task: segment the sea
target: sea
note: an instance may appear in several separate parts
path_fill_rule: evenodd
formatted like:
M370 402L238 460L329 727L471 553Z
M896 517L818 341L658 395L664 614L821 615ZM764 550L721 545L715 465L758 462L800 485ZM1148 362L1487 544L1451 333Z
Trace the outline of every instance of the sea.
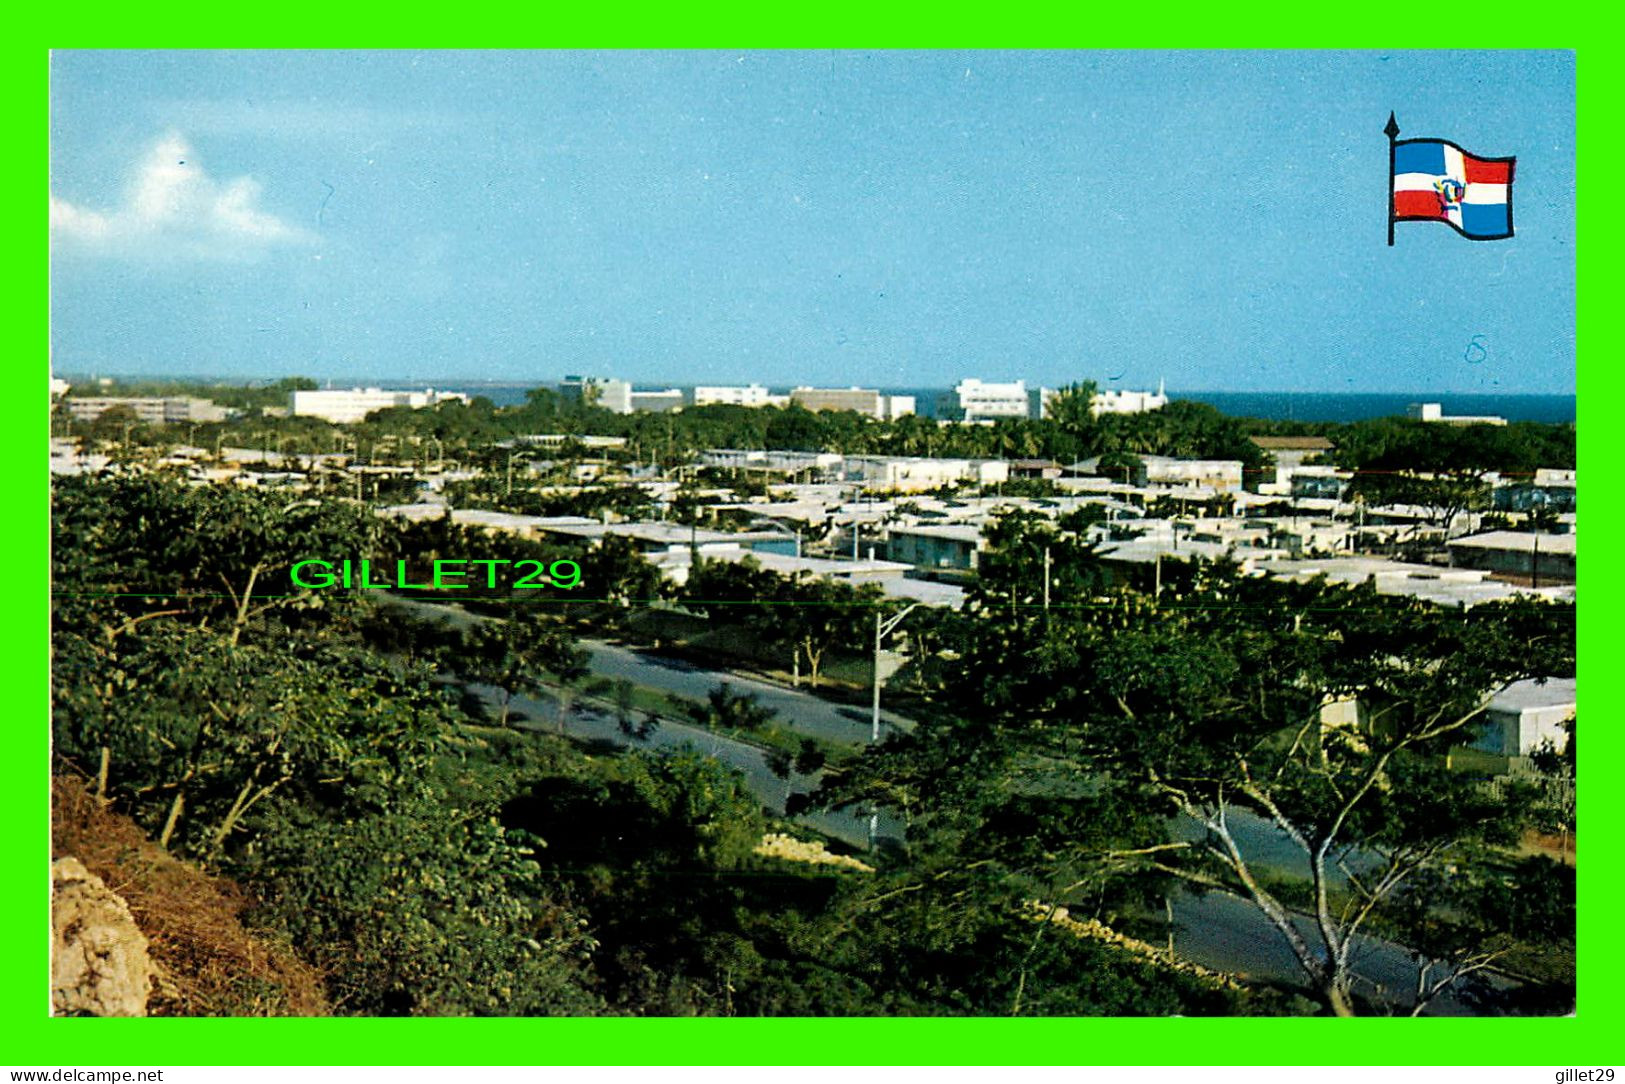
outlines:
M1406 415L1412 403L1439 402L1446 415L1499 416L1508 420L1550 423L1573 423L1576 419L1576 395L1528 395L1413 393L1335 393L1182 391L1168 390L1171 399L1189 399L1211 405L1226 415L1274 420L1316 422L1348 422L1381 417ZM521 405L529 388L554 385L543 382L436 383L422 380L414 384L384 385L402 388L432 386L438 389L488 397L498 406ZM949 388L881 388L886 394L914 395L918 414L935 417L938 398L948 392ZM769 389L782 395L790 390L786 387Z

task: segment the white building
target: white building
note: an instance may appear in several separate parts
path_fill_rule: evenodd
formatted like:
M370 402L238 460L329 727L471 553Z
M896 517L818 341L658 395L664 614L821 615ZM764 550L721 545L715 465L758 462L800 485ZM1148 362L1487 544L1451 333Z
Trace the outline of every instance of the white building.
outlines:
M1210 487L1220 492L1242 488L1243 466L1241 461L1225 460L1197 460L1145 455L1138 457L1140 466L1134 468L1135 483L1142 486L1153 485L1188 487Z
M665 389L642 391L632 390L629 395L630 412L661 412L681 410L685 403L685 397L679 388L667 388Z
M421 409L452 401L469 402L466 394L437 391L431 388L421 392L385 390L374 388L299 390L290 392L289 410L292 415L318 417L330 422L342 424L361 421L372 411L399 407Z
M700 461L705 467L794 475L806 474L819 477L838 473L844 461L844 457L836 453L808 452L789 450L712 449L701 452Z
M559 384L559 393L567 402L588 402L619 414L628 414L632 412L632 387L629 381L569 375Z
M983 460L912 457L852 456L845 459L845 480L861 482L874 489L915 492L960 485L995 485L1008 480L1008 463L1001 460Z
M215 422L224 420L230 415L227 410L210 400L196 397L76 397L63 400L66 411L75 421L93 421L106 411L115 408L127 409L143 424L163 424Z
M965 421L994 420L1002 418L1025 418L1042 415L1046 389L1028 389L1024 380L1005 383L989 383L976 378L968 378L959 382L945 399L946 413Z
M1442 404L1435 402L1426 402L1410 405L1409 414L1412 419L1427 422L1460 425L1482 424L1500 426L1506 425L1508 421L1504 417L1493 416L1443 415Z
M1486 709L1483 722L1472 748L1504 757L1528 757L1544 743L1550 743L1555 750L1562 751L1567 743L1566 721L1576 714L1576 681L1571 678L1551 678L1544 681L1526 680L1514 683L1496 695Z
M1132 414L1161 409L1168 404L1164 383L1160 382L1156 392L1112 389L1097 392L1091 400L1091 413L1097 416L1103 414Z
M772 396L764 385L752 384L747 386L696 386L693 390L693 403L697 406L717 404L755 407L778 405L778 401L788 401L788 397Z
M792 390L789 397L791 402L811 411L854 411L881 420L892 420L915 412L915 399L911 396L886 395L875 389L868 389L855 386L843 389L801 386Z

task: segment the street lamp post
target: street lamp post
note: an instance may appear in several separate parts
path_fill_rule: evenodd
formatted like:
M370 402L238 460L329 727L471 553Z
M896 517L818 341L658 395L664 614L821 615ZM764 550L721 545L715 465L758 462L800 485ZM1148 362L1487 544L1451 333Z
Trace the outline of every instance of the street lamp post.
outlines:
M520 456L526 454L523 452L514 452L507 458L507 470L506 495L511 497L512 489L512 470L514 460Z
M872 705L872 726L871 739L872 743L878 743L880 736L880 701L881 687L880 666L881 648L883 636L895 629L910 612L922 604L916 603L908 606L888 620L884 620L878 611L875 616Z

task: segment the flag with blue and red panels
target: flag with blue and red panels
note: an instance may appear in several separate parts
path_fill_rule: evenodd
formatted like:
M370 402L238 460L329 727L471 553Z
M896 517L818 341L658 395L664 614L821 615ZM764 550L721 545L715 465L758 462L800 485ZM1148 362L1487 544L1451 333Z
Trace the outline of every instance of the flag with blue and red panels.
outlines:
M1393 221L1437 221L1447 223L1464 236L1477 240L1492 240L1513 236L1512 191L1515 157L1487 158L1471 155L1452 142L1434 139L1411 139L1393 144L1392 213Z

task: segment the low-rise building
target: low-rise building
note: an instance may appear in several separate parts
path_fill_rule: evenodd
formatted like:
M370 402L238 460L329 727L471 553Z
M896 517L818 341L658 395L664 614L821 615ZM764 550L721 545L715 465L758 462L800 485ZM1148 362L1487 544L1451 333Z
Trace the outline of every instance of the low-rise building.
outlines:
M847 481L863 483L866 487L886 491L916 492L960 485L994 485L1009 480L1008 464L1001 460L950 459L919 457L850 456L845 459L843 474Z
M979 566L979 554L987 548L980 527L966 524L922 525L894 527L888 531L886 550L889 559L923 569L942 569L973 570Z
M1527 512L1543 509L1564 513L1577 512L1576 470L1543 469L1536 471L1530 480L1497 486L1492 492L1492 504L1495 509L1504 511Z
M718 404L757 407L785 404L790 400L788 396L773 396L765 385L753 384L745 386L696 386L693 390L693 403L697 406Z
M1097 416L1104 414L1132 414L1162 409L1169 402L1163 383L1159 382L1156 392L1119 389L1109 389L1096 392L1091 401L1091 413Z
M1485 533L1449 540L1447 544L1453 566L1482 570L1521 581L1526 578L1535 583L1576 583L1576 536L1572 534L1547 534L1525 531L1491 531Z
M1024 380L1009 382L985 382L977 378L965 378L939 400L939 414L947 418L965 421L997 420L1003 418L1025 418L1042 416L1046 389L1029 389Z
M196 397L71 397L63 400L64 407L74 420L87 422L94 420L109 409L122 408L132 411L139 422L152 425L216 422L225 420L229 415L229 411L210 400Z
M1031 459L1009 460L1008 467L1009 478L1017 479L1055 480L1060 478L1063 472L1061 465L1051 460Z
M1253 445L1270 454L1274 462L1273 467L1265 468L1258 480L1258 492L1279 495L1291 492L1292 478L1307 462L1329 454L1335 446L1324 436L1249 436L1249 440Z
M431 407L450 401L469 402L467 394L439 391L428 387L423 392L372 388L297 390L289 392L289 410L292 415L318 417L336 424L359 422L374 411L399 407L418 409Z
M1566 750L1569 738L1567 726L1577 711L1576 682L1571 677L1516 681L1493 697L1469 740L1450 749L1449 763L1460 770L1496 776L1528 771L1532 754L1545 747L1560 753Z
M843 389L801 386L792 390L789 397L790 402L811 411L854 411L881 420L892 420L915 412L915 399L911 396L885 395L877 389L868 389L855 386Z
M700 453L700 462L703 466L720 469L755 471L792 477L827 478L839 476L844 460L840 454L780 450L727 449L711 449Z
M1352 483L1352 472L1339 470L1330 466L1318 465L1296 466L1288 477L1287 491L1293 498L1340 501Z
M584 434L534 434L516 436L513 443L549 446L557 446L572 443L578 444L587 449L619 449L627 446L629 439L625 437ZM497 447L510 447L508 442L498 442Z
M1184 487L1195 486L1207 486L1219 492L1241 489L1244 470L1241 461L1180 459L1160 456L1140 456L1138 465L1133 468L1132 475L1135 485L1159 485Z
M1504 426L1508 423L1504 417L1491 416L1446 415L1442 411L1442 404L1435 402L1424 402L1410 405L1409 416L1414 420L1433 423L1461 425L1481 424L1499 426Z
M566 402L592 404L619 414L628 414L632 412L632 386L628 381L579 375L567 375L559 386L559 394Z
M631 390L629 397L630 412L665 412L683 409L685 398L683 393L678 387L647 391Z

